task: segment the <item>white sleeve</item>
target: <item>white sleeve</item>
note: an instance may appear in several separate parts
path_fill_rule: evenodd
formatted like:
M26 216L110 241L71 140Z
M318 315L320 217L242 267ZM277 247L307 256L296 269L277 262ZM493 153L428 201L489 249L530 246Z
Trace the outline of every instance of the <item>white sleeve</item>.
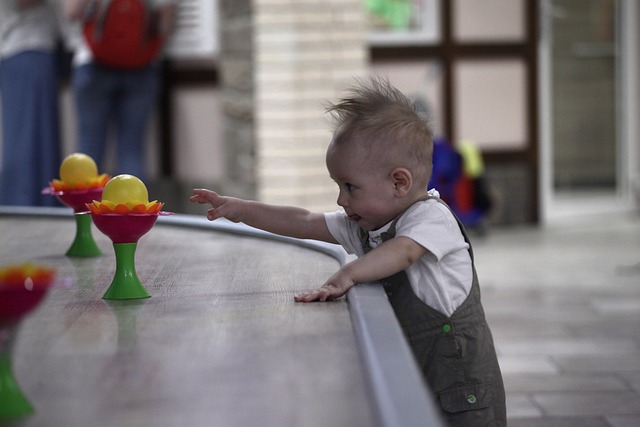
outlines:
M359 227L354 222L349 220L347 216L343 210L339 210L334 212L325 213L324 216L327 226L331 234L338 243L343 246L343 247L347 253L359 256L363 255L363 251L358 232Z
M415 241L426 249L435 256L437 260L440 260L446 255L459 250L468 248L468 244L465 241L457 221L447 207L435 200L428 200L424 202L418 203L403 215L398 222L396 232L396 236L403 236L408 237Z

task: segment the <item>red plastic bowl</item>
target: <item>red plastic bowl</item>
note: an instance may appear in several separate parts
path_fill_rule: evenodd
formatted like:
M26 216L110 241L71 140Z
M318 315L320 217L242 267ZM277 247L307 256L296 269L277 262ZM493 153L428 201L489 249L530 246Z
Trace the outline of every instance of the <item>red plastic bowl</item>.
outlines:
M152 228L160 214L97 214L91 213L93 221L96 226L102 233L106 235L115 243L135 243Z
M76 214L87 210L86 204L90 203L94 200L101 200L102 198L103 187L89 189L87 190L77 190L57 191L50 187L44 189L42 193L57 196L60 201L67 206L71 207Z
M34 289L29 291L25 288L21 289L10 289L0 290L0 319L3 321L9 321L18 319L38 305L47 292L47 288Z
M53 270L43 269L37 272L35 276L31 277L24 277L19 274L0 280L0 321L4 322L17 320L29 311L36 307L46 294L53 281L55 274Z

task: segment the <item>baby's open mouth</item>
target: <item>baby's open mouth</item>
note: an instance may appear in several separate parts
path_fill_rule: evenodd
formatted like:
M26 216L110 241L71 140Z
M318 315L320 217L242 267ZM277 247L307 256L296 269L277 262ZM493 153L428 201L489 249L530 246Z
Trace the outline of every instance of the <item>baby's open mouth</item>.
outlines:
M355 214L350 214L349 216L348 214L348 219L352 221L356 222L362 218L359 215Z

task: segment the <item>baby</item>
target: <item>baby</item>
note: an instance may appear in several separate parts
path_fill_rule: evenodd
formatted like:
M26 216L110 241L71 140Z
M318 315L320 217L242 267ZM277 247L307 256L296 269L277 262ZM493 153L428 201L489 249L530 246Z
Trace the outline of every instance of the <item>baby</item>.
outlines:
M453 426L506 426L505 393L491 334L484 315L471 247L463 227L435 190L426 191L431 173L433 142L426 120L418 113L409 99L383 79L373 78L366 81L358 81L345 98L327 108L335 120L333 138L326 153L326 164L331 177L339 187L338 205L343 209L330 213L315 213L302 208L274 205L222 196L210 190L194 189L191 201L211 204L207 219L225 218L281 235L341 244L347 252L356 254L358 258L342 267L319 288L295 297L298 302L325 301L341 297L355 284L382 280L392 306L426 381L439 401L443 418Z

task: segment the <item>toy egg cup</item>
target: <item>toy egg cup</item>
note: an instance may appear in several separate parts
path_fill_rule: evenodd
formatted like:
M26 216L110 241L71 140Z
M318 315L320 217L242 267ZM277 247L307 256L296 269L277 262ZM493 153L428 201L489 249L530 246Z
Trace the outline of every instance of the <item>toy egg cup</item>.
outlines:
M159 216L171 215L171 212L161 212L151 214L118 214L114 213L108 214L89 212L80 215L92 216L90 217L98 229L112 240L116 258L116 269L114 277L103 298L109 300L122 300L147 298L151 296L138 277L135 268L135 254L138 240L152 228Z
M23 277L17 276L0 278L0 419L20 417L29 415L34 412L34 408L21 390L12 372L11 354L14 340L20 322L26 314L37 306L46 294L53 280L55 274L53 270L41 268L35 268L35 277ZM17 269L14 273L20 273Z
M84 190L70 190L58 191L50 187L43 189L42 193L55 196L64 204L74 210L74 215L76 223L76 231L74 240L65 255L69 257L96 257L102 255L102 252L94 240L91 229L91 218L82 214L86 209L86 204L94 200L100 200L102 196L103 187L95 188Z

